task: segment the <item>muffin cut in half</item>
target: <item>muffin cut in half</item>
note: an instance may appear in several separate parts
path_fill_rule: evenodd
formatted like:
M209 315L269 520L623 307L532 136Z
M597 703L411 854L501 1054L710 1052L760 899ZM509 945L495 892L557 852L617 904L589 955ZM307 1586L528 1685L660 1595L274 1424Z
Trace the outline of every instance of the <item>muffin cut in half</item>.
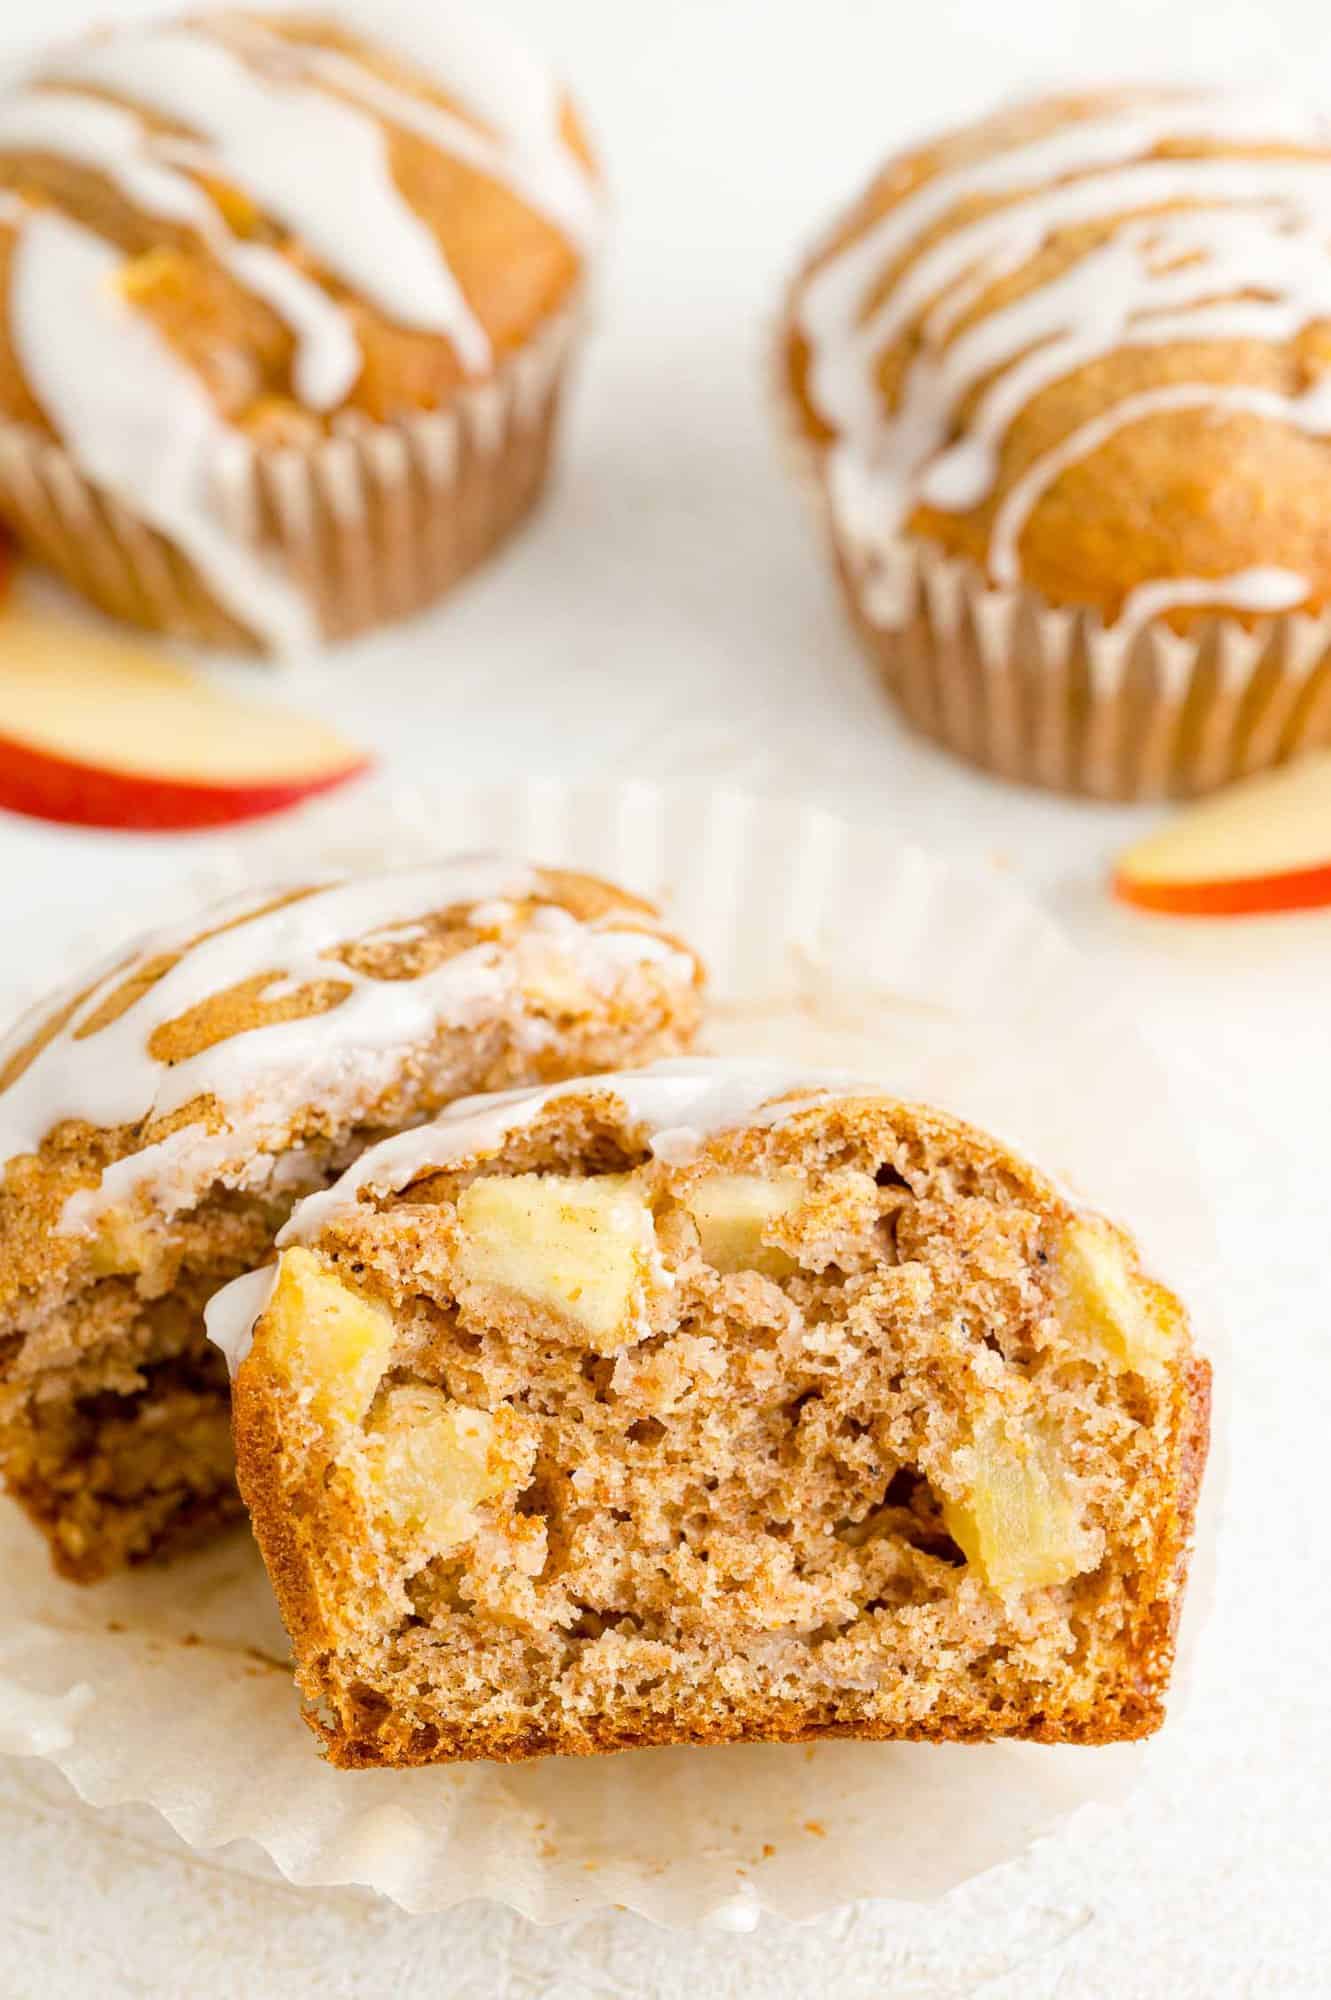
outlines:
M222 1283L261 1262L298 1197L333 1180L367 1144L431 1117L459 1094L618 1067L687 1048L699 1019L701 966L647 905L593 878L477 857L239 899L132 945L80 985L33 1011L0 1048L0 1473L48 1538L56 1567L81 1581L196 1538L240 1509L233 1476L226 1371L204 1333L203 1304Z
M233 1284L209 1308L209 1330L233 1362L238 1479L289 1630L308 1718L333 1763L351 1767L605 1751L640 1745L827 1736L1098 1743L1149 1733L1161 1723L1208 1425L1209 1377L1177 1299L1143 1274L1133 1243L984 1132L861 1086L697 1060L458 1104L432 1125L382 1145L292 1215L276 1264Z
M1323 111L1259 94L1136 87L1064 94L1015 105L893 157L836 221L790 285L779 356L785 421L813 483L851 613L877 667L913 727L1003 776L1111 798L1197 793L1331 739L1331 266L1326 195L1331 127Z
M408 614L437 598L502 542L535 504L545 484L584 286L600 238L600 186L579 121L562 89L486 15L445 0L327 0L325 5L205 10L184 18L122 23L52 48L0 96L0 516L27 547L110 613L192 639L292 652Z

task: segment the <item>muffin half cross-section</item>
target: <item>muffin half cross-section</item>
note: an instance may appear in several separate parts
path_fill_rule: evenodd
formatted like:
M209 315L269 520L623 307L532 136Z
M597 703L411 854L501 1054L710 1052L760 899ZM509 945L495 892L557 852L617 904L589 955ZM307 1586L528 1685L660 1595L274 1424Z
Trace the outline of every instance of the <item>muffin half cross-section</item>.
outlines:
M273 1262L212 1302L209 1329L233 1361L238 1478L290 1633L309 1720L335 1764L365 1766L819 1736L1100 1743L1150 1733L1162 1720L1207 1429L1209 1378L1178 1300L1146 1276L1127 1234L1072 1202L1004 1145L952 1118L853 1083L687 1060L625 1075L479 1099L367 1154L340 1182L296 1208Z

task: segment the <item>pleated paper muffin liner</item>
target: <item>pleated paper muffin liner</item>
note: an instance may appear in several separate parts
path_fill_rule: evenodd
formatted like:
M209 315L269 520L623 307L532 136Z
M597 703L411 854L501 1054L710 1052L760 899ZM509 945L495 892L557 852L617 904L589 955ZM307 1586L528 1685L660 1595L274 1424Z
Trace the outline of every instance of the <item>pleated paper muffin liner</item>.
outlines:
M336 641L414 613L441 597L499 546L534 506L545 484L555 441L563 385L583 318L572 308L550 320L485 383L463 386L445 408L378 424L351 411L336 419L331 434L307 446L249 447L243 442L214 468L216 514L239 540L258 550L307 597L324 637ZM255 650L259 639L226 610L192 561L121 499L90 482L63 446L22 425L0 425L0 513L34 554L110 615L189 641Z
M150 1804L196 1847L254 1842L297 1884L363 1884L417 1912L488 1896L543 1922L618 1904L670 1925L751 1924L764 1908L807 1919L867 1895L925 1902L1125 1796L1153 1761L1187 1753L1187 1663L1205 1614L1219 1479L1212 1449L1168 1723L1154 1743L1102 1748L829 1743L642 1750L615 1756L388 1772L339 1773L322 1763L299 1713L280 1625L260 1562L244 1530L166 1568L141 1570L85 1591L53 1578L40 1540L15 1507L0 1506L0 1749L47 1760L95 1805ZM1083 1196L1136 1227L1148 1264L1188 1298L1202 1342L1215 1350L1218 1289L1206 1197L1166 1073L1100 969L1088 967L1008 881L913 849L889 823L861 827L817 810L690 788L543 784L479 791L419 790L324 807L237 839L210 880L182 880L174 907L141 913L156 921L210 893L327 866L381 865L451 848L498 847L610 876L658 900L711 965L711 1049L859 1071L996 1128Z
M875 666L912 727L954 753L1002 778L1107 800L1136 801L1198 795L1331 741L1331 618L1291 614L1261 618L1249 629L1233 618L1212 618L1186 638L1159 623L1119 631L1088 612L1053 608L1031 588L994 588L970 562L949 557L918 539L897 539L869 549L843 534L829 517L838 571L850 612Z

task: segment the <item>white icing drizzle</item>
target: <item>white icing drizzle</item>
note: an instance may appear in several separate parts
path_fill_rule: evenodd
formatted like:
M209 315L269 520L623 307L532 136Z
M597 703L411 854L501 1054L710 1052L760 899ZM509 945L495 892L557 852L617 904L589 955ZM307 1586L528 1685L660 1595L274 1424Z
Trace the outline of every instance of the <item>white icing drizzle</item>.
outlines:
M808 277L796 313L810 350L809 396L836 435L827 466L831 501L852 539L871 546L900 532L918 502L955 512L983 504L997 483L1001 445L1012 422L1045 388L1120 348L1225 341L1285 341L1331 314L1331 158L1146 157L1167 140L1327 145L1326 122L1267 99L1188 94L1132 103L931 178ZM1019 541L1031 512L1060 475L1130 422L1174 408L1244 409L1321 434L1331 427L1319 392L1291 398L1200 382L1132 396L1038 458L1004 500L994 522L987 563L995 583L1011 586L1020 578ZM1307 597L1310 585L1287 571L1265 567L1232 577L1150 579L1129 596L1121 614L1133 624L1176 606L1210 603L1248 611L1287 610ZM992 283L1026 264L1057 229L1118 221L1120 226L1057 275L956 333ZM986 197L1006 202L949 232L912 260L873 312L866 302L887 271L960 204ZM923 342L906 369L894 410L885 409L876 380L877 359L923 313ZM958 442L948 444L964 405L977 388L982 391Z
M399 191L391 173L382 127L340 100L301 84L259 75L223 43L204 32L168 27L123 30L105 38L74 43L47 67L56 78L105 90L201 134L206 150L191 156L240 188L300 239L333 274L401 325L449 337L468 371L482 374L491 361L490 343L467 304L432 232Z
M103 172L135 205L148 213L195 229L218 259L244 287L265 300L291 328L298 342L293 375L298 396L310 407L327 410L345 399L361 370L361 355L349 316L324 289L268 246L237 241L228 231L220 211L197 183L171 166L135 113L104 100L58 89L34 89L0 100L0 153L23 151L52 154Z
M116 286L122 255L100 237L51 209L30 211L22 225L14 257L10 305L12 331L30 387L89 479L120 498L184 552L230 612L281 651L298 652L317 642L314 614L302 594L257 551L225 529L215 509L215 471L229 462L244 464L249 444L219 418L203 385L144 316L134 311Z
M231 20L211 24L210 31L236 46L289 66L294 74L320 81L358 101L379 117L508 187L585 251L595 243L601 227L601 198L593 178L559 129L560 93L553 79L537 65L522 63L516 104L511 51L497 73L492 61L479 65L469 51L479 25L472 21L460 34L455 28L441 50L442 17L433 18L431 71L460 89L460 94L502 137L502 143L459 116L391 84L343 52L289 40L256 22ZM387 49L390 41L381 32L376 38Z
M599 234L603 201L596 179L565 137L563 93L547 69L471 0L435 0L427 7L408 0L373 0L364 21L366 33L406 62L417 64L472 110L506 147L508 184L579 241L592 244ZM360 8L339 0L339 8L353 24Z
M431 9L428 22L334 0L327 12L416 64L486 123L485 131L388 85L345 55L294 45L250 22L129 26L71 44L0 105L0 150L48 153L98 169L145 211L193 229L240 284L270 305L295 336L293 388L307 407L329 411L345 401L363 365L351 317L330 291L270 245L237 239L194 173L232 182L305 246L330 276L400 325L450 340L467 375L481 377L493 366L492 344L458 284L435 234L397 188L382 118L500 179L584 248L594 239L597 198L592 178L559 130L563 95L538 64L485 25ZM317 642L316 620L302 593L223 524L215 491L224 472L244 473L252 452L247 439L222 424L185 368L128 301L110 300L114 261L89 232L44 217L15 263L11 317L22 371L82 472L183 549L227 610L277 652L298 652ZM144 122L152 114L184 129L158 133Z
M262 891L245 891L215 902L203 914L138 935L130 946L117 948L29 1005L0 1039L0 1072L27 1047L41 1027L97 987L104 991L126 976L131 967L182 950L194 940L205 925L213 927L235 922L263 908L282 892L278 887ZM5 1093L0 1091L0 1105L5 1101Z
M568 1097L613 1095L624 1107L631 1121L646 1126L654 1154L674 1161L688 1157L709 1135L747 1123L769 1099L799 1090L802 1097L773 1108L765 1123L779 1122L807 1106L809 1094L837 1087L843 1092L862 1081L841 1072L794 1071L775 1063L741 1063L704 1057L662 1060L634 1071L460 1099L432 1122L384 1141L364 1153L337 1182L300 1202L277 1239L278 1247L310 1242L335 1217L353 1207L365 1192L394 1193L426 1173L493 1154L511 1135L534 1121L547 1105Z
M233 905L196 921L186 938L213 921L232 925L199 941L113 1021L80 1039L79 1032L134 968L186 944L180 934L154 935L97 979L70 1019L0 1097L0 1159L33 1152L54 1127L68 1117L111 1128L164 1117L199 1098L211 1097L223 1114L224 1130L212 1132L194 1122L109 1166L96 1189L76 1194L67 1205L64 1227L84 1230L106 1208L146 1188L167 1213L194 1198L200 1179L238 1161L252 1165L267 1143L281 1144L293 1114L310 1106L353 1119L391 1084L404 1051L445 1025L478 1025L504 1006L518 1011L535 1047L552 1032L523 999L523 982L554 963L605 989L633 965L659 965L667 978L693 979L693 960L661 934L635 928L632 911L615 911L586 924L555 905L543 907L513 941L476 944L414 979L374 979L330 956L338 945L399 930L447 907L538 893L540 876L506 857L481 855L329 885L266 913L246 899L247 921L233 922ZM349 989L340 1002L318 1016L256 1027L169 1065L151 1053L154 1032L242 982L262 977L264 994L334 979ZM10 1036L0 1061L24 1046L34 1019L28 1015L24 1042Z
M321 288L278 253L262 245L235 243L224 249L223 260L239 281L263 301L288 325L297 342L292 378L297 397L308 407L322 411L335 408L345 400L360 375L364 360L351 318Z
M147 136L137 116L103 100L56 89L30 89L0 99L0 153L31 152L56 156L93 168L113 179L130 201L157 216L194 225L211 222L216 212L203 191L173 172L155 163L146 149Z
M996 514L991 538L990 567L999 583L1015 583L1020 573L1019 545L1022 531L1036 504L1068 468L1094 453L1120 430L1155 415L1192 409L1203 409L1254 415L1273 422L1288 424L1317 436L1331 432L1331 380L1330 376L1299 395L1290 397L1270 390L1219 385L1174 385L1130 396L1075 431L1033 463L1009 491ZM1216 580L1187 579L1190 588L1195 583L1214 589Z
M1176 608L1209 605L1219 602L1236 609L1269 616L1293 609L1307 596L1307 580L1295 572L1275 566L1257 566L1216 579L1182 579L1141 585L1128 594L1114 628L1125 637L1146 623Z
M249 1348L254 1327L267 1309L276 1286L279 1266L275 1262L231 1281L205 1305L204 1316L206 1335L227 1357L229 1372L233 1376Z
M546 1107L568 1097L614 1097L632 1123L646 1128L651 1152L673 1163L688 1159L713 1134L744 1127L766 1127L784 1122L822 1100L860 1094L883 1097L882 1087L843 1071L792 1070L776 1063L745 1063L713 1058L683 1058L656 1062L639 1070L458 1100L435 1121L372 1146L335 1184L300 1201L276 1240L279 1249L312 1241L338 1216L355 1207L364 1193L396 1194L425 1174L493 1156L513 1134L532 1124ZM271 1297L277 1267L269 1266L226 1285L209 1304L206 1317L209 1337L227 1354L233 1374L249 1347L253 1329Z

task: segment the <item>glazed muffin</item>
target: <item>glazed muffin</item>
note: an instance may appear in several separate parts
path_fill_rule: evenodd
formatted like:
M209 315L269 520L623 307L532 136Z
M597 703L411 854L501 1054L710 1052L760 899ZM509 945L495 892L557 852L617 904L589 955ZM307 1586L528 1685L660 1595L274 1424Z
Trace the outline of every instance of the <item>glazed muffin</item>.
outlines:
M1114 798L1197 792L1331 739L1331 250L1324 189L1331 166L1331 122L1282 104L1203 92L1137 90L1056 97L1015 108L890 161L820 246L789 290L780 364L784 414L820 500L845 595L874 662L914 727L1004 776Z
M193 639L292 651L409 613L435 599L507 537L542 492L599 213L597 181L579 121L562 91L484 19L427 8L334 1L308 9L222 12L117 27L54 49L0 99L0 514L24 545L111 613Z
M132 944L109 964L29 1014L0 1050L0 1473L47 1538L58 1570L84 1581L203 1535L236 1512L225 1369L204 1336L203 1305L223 1282L261 1262L298 1197L336 1177L366 1144L430 1117L461 1094L642 1062L689 1046L700 1012L701 967L646 904L594 879L485 856L242 899Z
M336 1186L301 1203L281 1235L278 1261L218 1295L208 1325L233 1362L237 1473L287 1626L309 1720L334 1764L363 1767L603 1751L648 1744L837 1736L1098 1743L1150 1733L1162 1721L1208 1424L1209 1378L1177 1299L1147 1277L1125 1232L1076 1206L1000 1142L947 1116L856 1085L697 1060L474 1101L366 1154Z

